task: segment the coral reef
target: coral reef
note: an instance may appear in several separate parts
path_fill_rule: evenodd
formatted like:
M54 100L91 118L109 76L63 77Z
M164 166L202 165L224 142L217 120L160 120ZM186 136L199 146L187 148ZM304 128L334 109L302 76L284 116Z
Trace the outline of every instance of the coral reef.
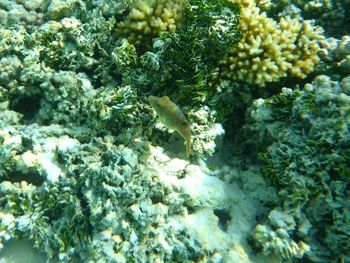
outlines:
M4 251L23 240L42 252L48 261L71 262L264 262L274 263L303 260L315 262L350 261L349 248L349 119L350 87L349 64L349 37L345 34L349 1L201 0L179 0L174 2L162 0L34 0L3 0L0 6L0 258L6 258ZM167 96L183 110L191 130L191 157L186 159L181 137L159 122L147 99L151 96ZM336 13L338 9L340 20L329 19L340 27L333 34L325 20ZM315 24L325 26L330 38L323 39L323 33Z
M268 82L276 82L280 79L288 76L300 78L305 78L308 74L312 72L314 67L319 61L317 53L320 49L318 43L323 37L321 28L315 28L311 21L302 20L299 18L283 17L277 22L267 16L266 12L261 12L254 1L236 1L241 7L241 15L238 29L242 31L243 37L240 43L231 49L228 55L221 63L221 73L224 77L243 81L261 86L265 86Z
M36 243L50 258L58 255L59 261L67 261L73 258L96 260L114 259L121 262L132 256L136 261L143 261L147 258L171 258L175 256L188 260L202 257L204 252L199 243L190 236L186 237L181 234L187 230L179 225L178 233L172 229L172 223L164 219L168 216L183 214L183 204L191 201L180 193L176 194L172 189L160 183L157 174L147 167L148 154L147 143L139 142L131 148L116 143L112 136L96 139L94 143L83 143L92 131L85 128L79 131L55 126L39 129L36 125L25 127L26 131L12 131L12 138L17 138L17 146L14 139L7 138L1 147L15 152L15 148L22 152L12 158L16 165L5 175L8 180L1 183L1 225L3 241L22 235L32 238ZM17 183L15 173L25 174L30 179L29 184L25 182ZM53 167L61 168L56 178L51 178L54 171ZM153 255L160 248L165 254ZM52 147L38 147L44 143ZM43 169L44 163L49 169ZM170 244L175 247L170 249ZM154 236L153 242L150 236Z
M283 236L278 234L280 227L275 225L271 220L256 228L254 236L258 245L262 247L266 253L271 251L284 257L300 257L304 252L311 261L322 262L333 260L349 261L349 208L345 201L349 199L349 151L350 136L349 131L349 104L350 100L349 85L350 77L344 78L341 82L333 81L328 76L319 76L310 84L306 84L303 90L292 90L284 88L280 94L268 99L260 99L255 101L249 111L251 119L251 123L244 126L250 138L256 138L250 143L259 149L259 155L264 164L264 175L270 179L279 189L279 195L281 199L281 213L291 218L293 224L286 229L282 226ZM303 243L292 242L292 236Z
M48 258L63 262L76 261L110 261L124 262L167 261L176 260L192 262L228 257L225 251L231 246L218 247L216 241L223 238L217 217L213 211L221 204L210 201L211 190L205 185L208 199L194 205L195 200L188 184L191 178L200 177L203 181L211 180L210 171L202 172L199 166L180 160L180 170L168 155L182 155L175 149L168 149L165 155L162 148L152 146L149 141L158 141L159 145L172 140L173 136L152 136L152 123L155 119L145 99L148 95L143 88L153 86L154 93L161 91L165 83L182 78L180 74L186 63L174 69L172 63L180 56L184 62L189 51L192 55L191 67L196 70L213 70L214 60L208 68L207 61L223 55L227 43L237 42L239 38L237 30L237 10L234 5L225 5L223 1L211 5L205 1L195 1L187 7L187 19L180 32L169 32L155 40L155 49L140 56L135 53L135 47L126 40L116 39L114 31L118 23L114 15L120 15L127 10L126 1L116 2L104 1L64 1L52 0L42 10L49 21L42 21L31 27L24 21L13 24L6 22L0 29L0 108L0 244L5 247L9 240L24 238L33 240L36 247L42 250ZM191 108L191 119L197 121L193 138L195 142L194 156L204 159L215 151L215 138L223 134L221 126L215 122L215 115L210 109L198 106ZM161 179L161 170L164 178L173 172L176 166L178 176L186 177L185 183L173 184ZM205 224L198 228L194 222L198 218L202 220L214 219L211 229L219 236L211 238ZM220 200L226 196L228 185L223 181L214 181L219 184ZM204 55L214 43L217 48L210 58ZM254 216L249 216L250 230L255 225ZM176 46L178 41L190 48L185 50ZM191 79L199 71L185 72ZM132 79L138 75L147 77L144 81ZM158 83L153 72L164 77ZM160 64L158 68L152 66L156 58ZM187 102L197 99L187 96ZM232 248L230 253L239 256ZM210 28L210 38L206 36Z
M237 242L243 237L247 238L256 223L255 215L264 213L264 203L277 201L277 197L272 188L266 193L267 184L260 176L261 171L257 167L242 171L228 166L212 171L177 158L169 158L160 147L154 147L147 142L139 140L132 141L127 145L123 144L128 134L120 134L118 138L109 136L90 138L92 130L81 127L67 128L55 125L39 127L35 124L22 127L18 124L17 129L1 136L6 140L0 146L13 154L13 166L2 175L0 204L0 243L5 246L8 240L24 236L33 239L36 246L45 252L48 258L56 258L63 263L73 260L83 261L114 260L120 262L137 261L179 261L197 262L219 258L230 261L239 258L241 262L249 262L249 245ZM54 179L52 166L60 170Z

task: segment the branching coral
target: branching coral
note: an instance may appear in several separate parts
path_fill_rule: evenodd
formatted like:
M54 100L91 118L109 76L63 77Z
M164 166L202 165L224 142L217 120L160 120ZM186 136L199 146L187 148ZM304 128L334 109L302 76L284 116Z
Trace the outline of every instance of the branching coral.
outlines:
M314 66L319 60L317 53L319 50L318 40L322 39L322 35L320 31L314 27L310 21L302 21L296 18L284 17L278 22L267 16L265 12L261 12L253 1L237 1L241 6L241 14L239 28L243 34L243 38L239 44L231 49L228 56L222 62L222 74L227 77L263 86L270 82L275 82L289 74L292 77L304 78L313 70Z
M174 1L164 0L136 0L130 8L130 12L125 19L116 25L116 32L118 37L126 37L130 43L139 46L148 44L152 38L159 36L161 32L166 31L174 32L181 22L182 18L182 12L183 6L188 2L185 0L178 0Z
M301 15L306 19L315 19L317 24L323 26L326 31L329 35L336 36L340 36L345 33L349 33L350 17L347 15L350 10L350 2L347 0L343 1L321 0L289 0L284 4L288 5L284 8L286 13L288 9L296 8L300 9ZM276 1L275 5L279 6L281 1Z

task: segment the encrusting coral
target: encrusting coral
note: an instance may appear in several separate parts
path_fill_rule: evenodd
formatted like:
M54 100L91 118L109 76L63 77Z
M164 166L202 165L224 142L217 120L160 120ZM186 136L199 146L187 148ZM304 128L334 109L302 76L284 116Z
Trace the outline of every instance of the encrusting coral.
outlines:
M243 34L242 40L234 47L230 51L227 57L221 61L221 67L222 75L226 77L248 82L248 83L263 86L270 82L275 82L288 75L293 77L304 78L311 72L319 60L317 53L320 50L318 41L323 38L321 29L315 28L311 21L304 21L298 18L282 17L278 23L274 19L267 17L266 12L261 12L257 5L252 0L241 0L236 2L241 6L241 13L239 27Z

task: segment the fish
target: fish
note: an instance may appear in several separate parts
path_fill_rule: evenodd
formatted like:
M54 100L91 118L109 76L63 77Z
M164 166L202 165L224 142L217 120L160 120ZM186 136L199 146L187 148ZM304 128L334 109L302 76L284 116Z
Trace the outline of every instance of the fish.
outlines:
M190 124L182 111L175 103L170 100L168 96L158 97L153 96L149 96L148 99L149 103L156 112L160 120L167 128L172 129L178 132L184 139L186 143L186 157L189 158L191 153L191 129Z

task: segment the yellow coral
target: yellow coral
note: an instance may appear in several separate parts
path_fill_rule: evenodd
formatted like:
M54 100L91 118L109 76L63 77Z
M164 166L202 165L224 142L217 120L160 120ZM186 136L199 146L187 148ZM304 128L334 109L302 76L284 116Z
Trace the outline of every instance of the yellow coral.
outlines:
M261 12L255 1L249 0L239 0L235 1L241 6L241 14L239 28L243 34L241 42L230 50L229 54L222 62L222 74L226 77L244 81L264 87L266 83L278 81L280 78L285 77L289 74L294 77L304 78L313 70L314 66L319 60L317 53L319 50L318 40L322 38L321 32L316 30L310 21L303 21L296 18L284 17L280 19L279 23L268 17L265 12Z
M117 24L116 32L119 37L126 37L129 42L137 46L144 46L151 39L158 36L162 31L175 31L182 18L181 11L186 0L175 0L171 1L167 0L139 0L134 4L125 20Z

